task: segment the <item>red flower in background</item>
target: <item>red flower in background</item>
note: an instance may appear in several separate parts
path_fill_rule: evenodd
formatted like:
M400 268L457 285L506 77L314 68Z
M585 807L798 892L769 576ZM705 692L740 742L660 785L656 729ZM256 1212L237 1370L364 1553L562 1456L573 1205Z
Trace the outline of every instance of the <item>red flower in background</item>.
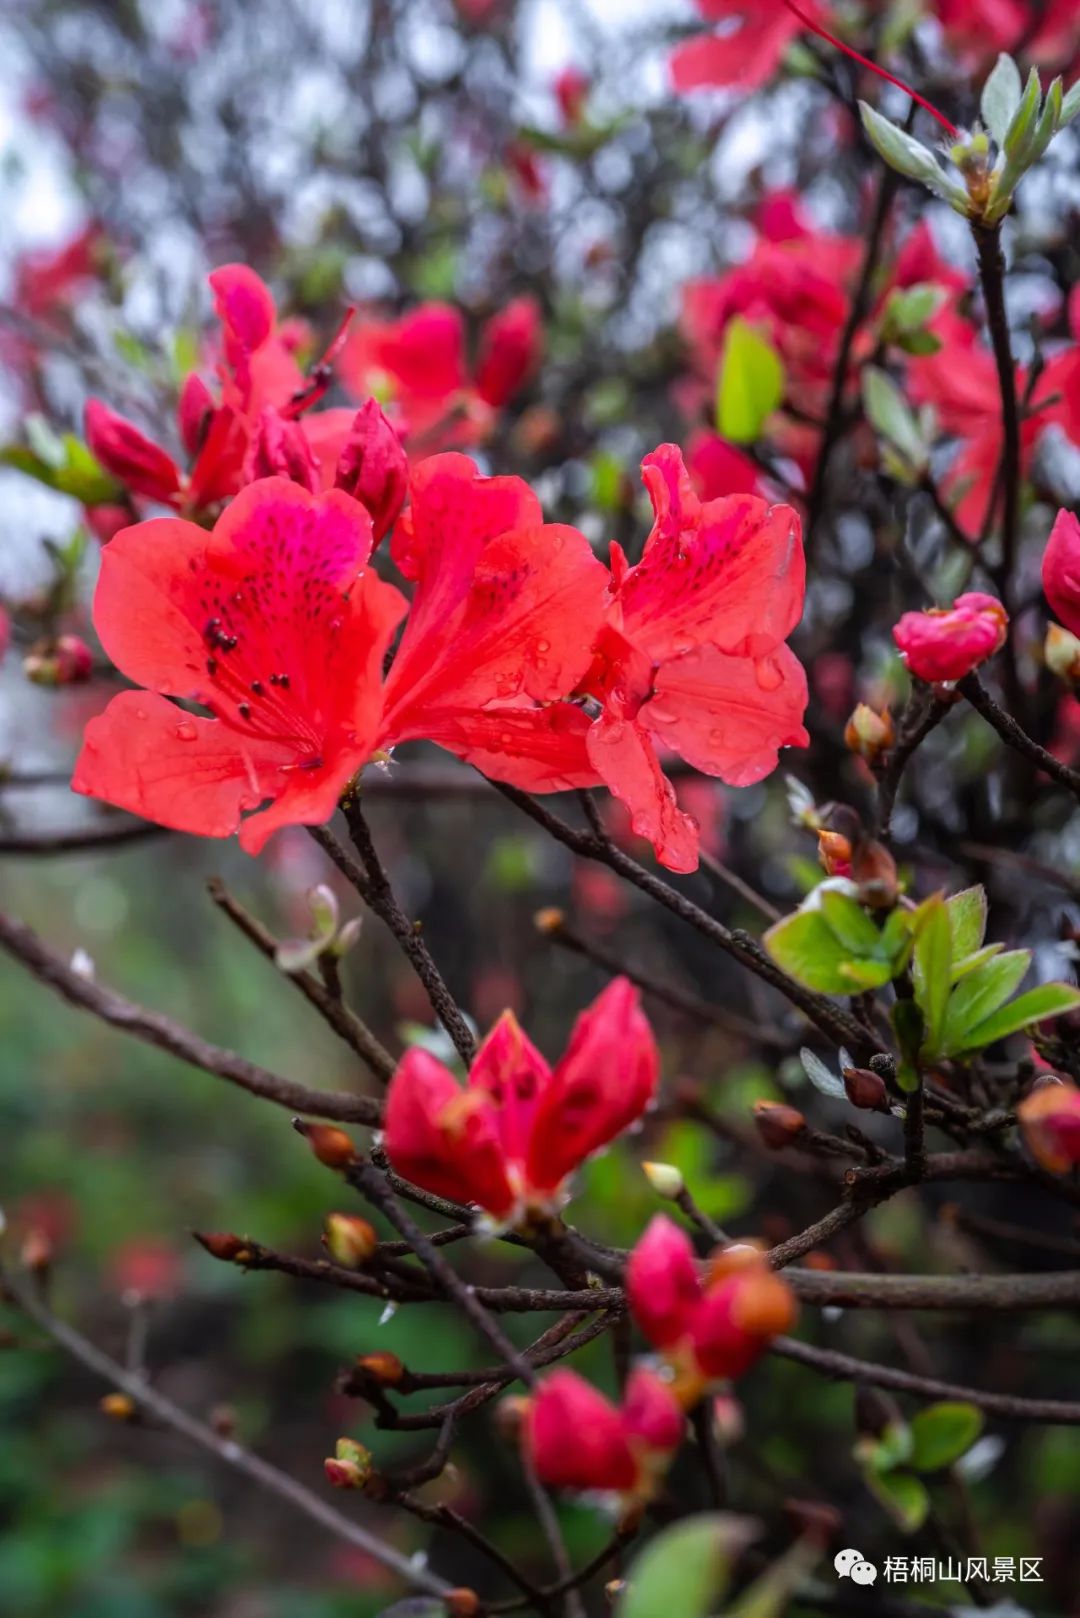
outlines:
M357 395L389 392L407 438L423 439L426 450L479 443L491 432L497 413L523 388L539 361L542 345L540 308L532 298L524 297L511 302L481 329L475 372L469 374L464 319L457 308L443 303L426 303L394 322L364 323L345 344L339 367L343 384Z
M660 862L678 871L696 869L699 840L694 822L680 810L656 753L659 745L731 785L751 785L775 769L780 747L808 743L802 720L807 700L806 674L785 641L801 616L806 578L800 524L796 512L746 495L702 504L694 493L678 448L666 444L644 459L643 474L657 516L639 564L630 568L620 547L612 545L612 581L606 617L583 688L602 704L602 714L586 734L587 753L599 775L631 811L633 830L653 842Z
M995 653L1005 644L1009 620L1004 606L996 598L980 592L972 592L959 596L951 609L932 609L904 614L893 630L894 639L909 670L914 676L929 683L958 681Z
M544 523L539 502L524 480L514 477L483 478L472 461L454 453L424 460L412 474L410 507L392 537L392 557L404 576L416 584L408 622L387 681L386 706L377 744L384 749L411 739L432 740L492 776L529 790L546 791L596 784L598 778L584 746L590 720L580 708L559 700L574 690L589 666L591 641L600 624L608 573L577 529Z
M791 1329L797 1312L794 1296L781 1276L769 1268L761 1252L750 1246L735 1246L716 1253L703 1280L689 1238L664 1215L654 1217L630 1256L625 1277L631 1313L649 1342L665 1356L677 1371L676 1393L685 1407L695 1402L712 1380L742 1376L764 1352L773 1337Z
M1080 1090L1071 1083L1050 1083L1041 1085L1023 1100L1016 1111L1023 1140L1040 1166L1052 1174L1065 1174L1080 1162Z
M106 652L124 675L147 690L122 692L87 727L72 787L174 829L219 837L240 830L242 846L255 854L279 826L329 820L345 786L373 750L378 719L382 659L405 606L398 592L364 569L372 544L371 519L361 505L338 491L317 498L287 480L276 478L253 484L238 495L210 532L177 518L158 518L124 530L105 548L94 605L94 623ZM171 698L196 704L213 717L190 713Z
M1080 519L1069 511L1061 510L1054 524L1042 563L1042 579L1045 595L1057 618L1074 634L1080 633Z
M684 92L700 88L737 86L745 92L759 88L774 76L790 44L807 26L779 0L696 0L698 10L705 21L731 26L718 33L701 35L677 47L670 60L671 79L676 91ZM814 21L825 20L826 14L816 0L805 0L804 10Z
M1075 0L968 0L937 0L936 10L949 44L965 63L976 67L987 63L1001 51L1016 55L1022 44L1026 58L1062 70L1076 60L1080 47Z
M106 243L101 226L92 223L59 248L32 251L22 254L16 262L13 303L18 310L34 320L44 319L67 305L101 276L101 263Z
M538 1477L550 1486L581 1491L602 1491L646 1500L683 1438L686 1420L668 1385L652 1372L638 1368L628 1378L623 1402L619 1409L577 1374L562 1368L545 1379L529 1404L525 1431L527 1447Z
M653 1097L658 1079L658 1053L637 992L626 979L616 979L577 1020L564 1056L553 1070L525 1035L513 1014L507 1011L478 1049L464 1090L448 1069L423 1049L411 1048L400 1062L387 1092L384 1142L388 1158L399 1174L432 1193L479 1206L499 1222L512 1223L534 1210L552 1210L565 1198L565 1181L584 1160L640 1118Z

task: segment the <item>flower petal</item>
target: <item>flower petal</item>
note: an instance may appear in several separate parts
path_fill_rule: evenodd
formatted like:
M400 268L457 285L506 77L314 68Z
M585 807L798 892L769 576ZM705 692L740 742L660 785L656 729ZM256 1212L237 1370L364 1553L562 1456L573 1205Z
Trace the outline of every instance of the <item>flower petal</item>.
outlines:
M190 715L160 695L126 690L113 698L103 713L89 721L71 784L76 792L98 798L175 830L213 837L227 837L239 828L242 811L256 808L278 788L280 765L288 762L289 754L281 745L261 739L241 749L236 733L219 722Z
M633 832L651 841L659 861L669 869L686 873L698 868L698 836L695 822L679 809L673 787L663 773L649 734L639 722L604 715L591 726L586 737L589 758L611 791L629 809Z
M662 665L656 677L654 699L641 710L640 722L667 746L700 771L719 777L731 786L747 786L763 779L776 768L780 747L808 745L809 738L802 722L808 700L807 678L802 665L787 646L783 645L760 659L730 657L708 646Z
M625 633L658 662L707 644L734 655L762 656L784 640L800 619L805 591L805 568L799 516L790 506L772 506L751 495L733 495L702 505L695 494L679 448L664 444L643 461L643 473L657 516L640 563L629 573L617 595Z
M389 1160L398 1174L436 1195L465 1203L476 1202L498 1217L508 1212L516 1199L506 1177L494 1105L478 1091L471 1097L440 1062L418 1047L407 1051L394 1073L387 1092L384 1143Z

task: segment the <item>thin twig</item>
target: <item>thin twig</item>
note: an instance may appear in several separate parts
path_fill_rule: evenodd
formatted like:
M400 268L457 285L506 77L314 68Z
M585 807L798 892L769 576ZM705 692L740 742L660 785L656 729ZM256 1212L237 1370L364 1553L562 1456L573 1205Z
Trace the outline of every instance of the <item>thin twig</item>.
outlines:
M210 1043L163 1014L148 1009L101 985L74 969L44 945L30 927L0 912L0 947L73 1006L90 1012L101 1020L274 1104L312 1116L379 1127L382 1115L381 1105L373 1098L311 1089Z

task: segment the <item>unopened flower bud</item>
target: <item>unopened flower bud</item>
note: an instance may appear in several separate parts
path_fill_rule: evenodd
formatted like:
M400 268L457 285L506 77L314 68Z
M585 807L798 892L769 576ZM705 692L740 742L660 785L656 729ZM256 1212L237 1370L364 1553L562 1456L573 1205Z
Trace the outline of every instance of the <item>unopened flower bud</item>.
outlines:
M223 1262L245 1263L252 1256L249 1244L235 1234L226 1232L203 1233L195 1232L195 1238L211 1256Z
M851 879L859 886L859 901L875 909L892 909L898 897L899 883L895 860L885 845L871 838L858 843L853 852L850 868Z
M738 1442L743 1436L745 1431L745 1421L742 1407L737 1399L728 1393L715 1396L712 1402L713 1429L720 1444L726 1447Z
M405 1375L405 1366L398 1356L388 1351L377 1351L366 1355L358 1356L355 1362L356 1371L382 1386L394 1386L400 1383Z
M64 634L54 639L50 638L37 642L25 656L23 664L24 673L31 682L45 687L58 687L84 683L91 678L93 670L93 653L79 636Z
M1042 1168L1053 1174L1065 1174L1080 1161L1080 1091L1074 1084L1050 1083L1034 1089L1017 1107L1017 1117L1025 1144Z
M790 1105L762 1100L754 1103L753 1110L754 1123L764 1144L773 1149L780 1149L795 1142L806 1131L806 1120L802 1113Z
M341 1489L360 1489L367 1483L374 1469L373 1458L367 1448L353 1439L341 1438L336 1443L334 1456L324 1460L324 1469L327 1480L333 1487Z
M554 935L562 929L565 921L565 913L557 907L546 907L536 912L534 916L534 924L537 930L544 935Z
M530 1406L530 1400L524 1395L508 1395L499 1402L495 1414L496 1425L501 1437L508 1442L515 1442L522 1431Z
M480 1612L480 1600L475 1591L466 1587L459 1587L448 1592L443 1598L448 1618L473 1618Z
M852 1105L859 1109L889 1112L888 1092L882 1079L877 1073L867 1068L846 1067L841 1070L847 1096Z
M607 1603L613 1607L626 1594L630 1587L628 1581L618 1578L607 1581L604 1587L604 1596Z
M136 1413L136 1405L130 1396L124 1392L115 1391L104 1396L99 1402L99 1408L103 1414L114 1420L123 1421L129 1421L133 1419Z
M685 1188L684 1178L681 1172L675 1165L659 1162L642 1162L642 1169L651 1187L659 1196L669 1199L674 1199L682 1194Z
M817 833L819 861L828 876L848 876L851 870L852 848L850 840L841 833L821 828Z
M859 703L851 715L844 730L844 741L848 749L873 765L895 743L895 728L889 709L878 712L865 703Z
M378 1247L378 1236L373 1226L366 1219L339 1213L331 1213L326 1219L322 1241L328 1252L337 1264L350 1269L358 1269L373 1257Z
M313 494L319 489L318 465L300 423L286 418L274 407L265 407L260 413L244 459L243 474L245 483L276 476L287 478Z
M404 503L408 487L408 466L406 454L396 431L374 398L368 398L356 414L337 466L335 485L357 499L368 511L372 519L375 544L379 542L392 527Z
M41 1275L47 1272L56 1256L52 1239L46 1231L36 1226L28 1231L23 1240L20 1253L21 1263L26 1270Z
M312 1124L300 1119L293 1119L293 1126L308 1142L316 1158L327 1167L341 1171L358 1161L358 1154L352 1140L344 1131L328 1125Z
M1047 667L1056 677L1071 687L1080 684L1080 638L1054 622L1049 624L1044 645L1044 660Z

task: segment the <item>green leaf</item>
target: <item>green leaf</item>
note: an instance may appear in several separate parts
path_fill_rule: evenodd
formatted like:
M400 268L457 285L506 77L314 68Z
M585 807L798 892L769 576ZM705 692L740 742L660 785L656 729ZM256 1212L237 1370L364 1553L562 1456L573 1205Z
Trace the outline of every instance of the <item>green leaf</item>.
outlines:
M840 891L823 889L820 893L821 911L830 930L843 946L859 958L874 958L881 950L881 932L854 898Z
M822 993L846 994L853 992L856 986L851 949L845 946L832 931L821 910L816 907L801 909L773 926L763 937L763 942L770 955L783 969L805 986ZM888 963L858 962L859 968L870 973L873 983L859 983L860 987L882 986L890 980L891 972Z
M863 1469L881 1475L897 1470L908 1462L913 1452L913 1437L909 1425L902 1421L892 1421L879 1436L860 1438L855 1447L855 1454Z
M783 399L785 387L784 367L778 353L756 328L737 316L728 325L717 379L716 422L718 431L730 441L741 444L753 443L760 437L764 424Z
M948 202L958 211L967 214L968 200L966 191L948 176L929 149L861 101L860 111L865 131L871 143L888 165L906 177L924 185L934 194Z
M923 470L928 462L929 450L924 440L916 417L894 382L885 372L874 366L865 366L862 375L862 386L864 406L868 419L875 430L891 443L915 470Z
M978 1026L967 1030L961 1049L966 1052L980 1049L1043 1020L1057 1016L1080 1006L1080 992L1073 986L1062 983L1051 983L1031 989L998 1011ZM949 1054L960 1054L958 1049Z
M951 1465L969 1450L979 1437L985 1424L983 1414L976 1406L963 1402L949 1401L931 1405L917 1414L910 1423L913 1443L910 1465L919 1472L935 1472Z
M952 953L955 961L962 961L981 947L985 936L988 908L986 890L980 885L975 885L956 894L946 900L952 934Z
M999 146L1003 146L1014 118L1022 100L1024 87L1020 71L1016 63L1009 55L1002 53L984 86L980 106L983 121Z
M977 968L968 972L952 991L946 1013L942 1048L944 1052L963 1048L965 1033L985 1020L1008 1000L1019 986L1031 963L1031 951L1018 950L996 955Z
M952 974L952 980L955 985L972 972L978 969L1003 951L1004 945L998 942L986 946L959 962L954 959Z
M866 1474L866 1481L872 1492L892 1518L905 1532L915 1532L925 1522L930 1506L930 1498L924 1484L912 1474L903 1472L892 1472L882 1475Z
M1063 128L1077 117L1080 113L1080 81L1078 81L1064 97L1059 120L1059 127Z
M44 485L90 506L117 501L122 493L121 486L104 470L85 444L69 433L60 437L50 434L47 441L38 429L31 433L29 418L27 422L28 437L34 437L38 448L18 445L0 447L0 465L10 466ZM48 456L40 454L40 448L47 448Z
M746 1520L721 1514L692 1516L662 1531L632 1562L628 1575L628 1587L615 1610L619 1618L706 1618L726 1591L734 1558L754 1535L754 1526Z
M1029 141L1039 114L1042 101L1041 83L1037 69L1032 66L1021 97L1001 144L1008 157L1016 164L1021 164L1026 156Z
M914 974L915 1000L922 1014L925 1027L923 1050L928 1055L938 1052L942 1042L951 982L952 956L952 933L948 911L942 896L935 895L921 906L917 914L914 953Z

